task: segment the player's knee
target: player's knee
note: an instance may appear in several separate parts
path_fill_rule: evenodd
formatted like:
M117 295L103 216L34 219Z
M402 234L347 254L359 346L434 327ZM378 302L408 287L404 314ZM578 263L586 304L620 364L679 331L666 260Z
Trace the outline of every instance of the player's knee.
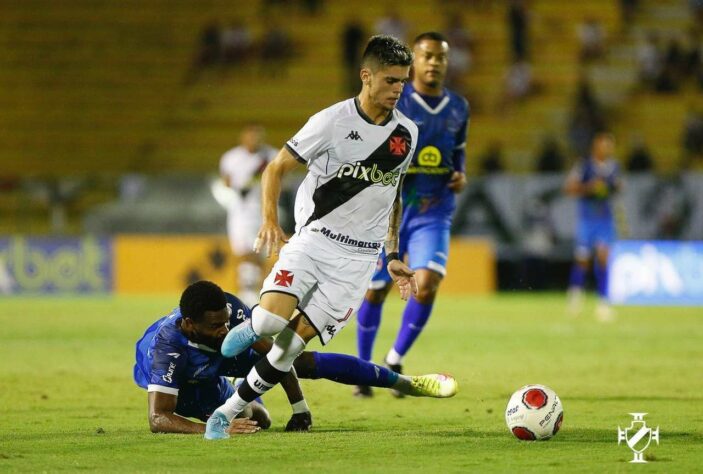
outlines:
M418 292L415 296L416 301L422 304L432 304L436 297L438 289L437 285L433 286L423 286L418 288Z
M252 328L258 336L273 336L280 333L288 324L288 320L265 309L259 305L255 307L252 313Z
M305 379L309 379L314 378L315 372L315 360L313 352L303 351L295 360L293 366L297 374L298 378Z
M425 304L432 304L436 298L442 278L442 276L435 272L427 271L418 271L418 291L414 298L420 303Z
M371 289L367 290L365 298L369 303L376 304L382 304L385 300L388 292L386 286L382 289Z
M287 327L278 335L273 346L267 355L267 359L274 368L282 372L288 372L291 368L296 360L305 349L306 344L302 337L295 332L291 328Z

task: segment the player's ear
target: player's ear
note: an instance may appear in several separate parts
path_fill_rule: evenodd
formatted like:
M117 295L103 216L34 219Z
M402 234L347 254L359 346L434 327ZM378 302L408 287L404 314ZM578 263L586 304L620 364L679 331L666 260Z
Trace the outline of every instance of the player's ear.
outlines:
M371 73L371 71L367 68L362 68L360 71L360 77L363 85L367 86L370 85Z

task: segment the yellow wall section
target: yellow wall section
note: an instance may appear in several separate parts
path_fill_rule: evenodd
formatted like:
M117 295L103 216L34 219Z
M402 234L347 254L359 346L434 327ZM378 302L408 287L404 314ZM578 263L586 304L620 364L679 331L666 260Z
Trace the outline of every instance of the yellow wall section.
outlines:
M228 241L224 236L151 236L123 235L114 238L114 292L125 294L178 293L188 284L190 276L197 274L200 278L215 281L227 291L236 293L236 259L231 253ZM492 247L488 241L473 239L457 239L452 241L447 276L442 285L441 293L467 294L485 294L495 290L495 261ZM266 261L269 267L275 262L272 258Z
M121 235L114 238L114 292L125 294L180 293L194 274L199 278L215 281L227 291L236 292L236 259L231 253L229 243L225 237L215 236L165 236Z
M451 240L447 270L447 275L440 286L440 294L486 294L494 292L496 287L496 267L494 249L490 241L483 239L475 239L457 238Z

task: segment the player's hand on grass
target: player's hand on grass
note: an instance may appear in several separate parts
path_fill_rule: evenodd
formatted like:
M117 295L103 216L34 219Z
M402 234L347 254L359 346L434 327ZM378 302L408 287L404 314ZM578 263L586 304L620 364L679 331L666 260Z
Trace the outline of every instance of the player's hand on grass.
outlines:
M467 184L467 179L465 173L457 171L454 171L449 182L447 186L454 192L457 193L461 192Z
M401 299L407 301L411 295L417 294L418 288L415 276L415 272L408 267L405 263L400 260L391 260L388 264L387 269L393 280L399 287Z
M287 243L287 238L280 226L276 223L272 223L264 222L259 231L255 240L253 249L255 253L261 253L264 248L266 249L266 256L269 257L273 255L277 255L284 244Z
M285 432L291 432L310 431L312 424L312 417L310 412L301 413L293 414L290 419L285 428Z
M260 429L258 425L257 421L246 418L236 418L230 421L230 425L228 430L230 435L247 434L257 433Z

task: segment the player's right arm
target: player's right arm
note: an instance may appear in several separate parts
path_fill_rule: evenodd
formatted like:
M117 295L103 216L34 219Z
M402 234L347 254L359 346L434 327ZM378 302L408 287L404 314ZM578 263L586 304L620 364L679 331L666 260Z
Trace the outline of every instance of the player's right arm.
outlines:
M148 415L150 430L154 433L205 433L205 425L201 423L197 423L189 420L176 414L175 411L177 404L177 395L169 394L161 392L153 391L148 393Z
M203 434L205 431L205 424L192 421L176 414L175 411L177 404L177 396L175 395L155 391L148 393L149 417L150 430L155 433ZM255 433L258 429L256 421L246 418L232 419L229 430L230 434L242 434Z
M592 193L592 182L582 182L581 175L581 167L577 163L567 176L563 189L566 194L571 196L578 197L586 196Z
M258 253L266 248L268 256L278 253L281 247L286 241L286 237L279 225L277 209L283 177L299 166L309 166L331 146L330 132L333 121L329 117L325 110L312 116L304 126L286 144L264 170L262 177L262 204L263 222L254 246L254 251Z
M164 340L157 339L153 349L153 356L149 378L148 391L148 418L150 430L155 433L179 433L188 434L205 432L205 424L194 422L181 416L176 413L179 389L179 384L186 364L187 354L181 352L177 346L171 344ZM252 433L258 430L257 422L243 418L244 422L234 420L230 426L230 433Z
M254 251L259 253L265 248L268 256L278 253L281 247L286 241L286 237L280 226L278 218L278 204L283 178L293 170L301 166L300 162L296 159L288 149L284 148L279 151L277 157L267 165L262 175L262 207L263 221L255 242Z

